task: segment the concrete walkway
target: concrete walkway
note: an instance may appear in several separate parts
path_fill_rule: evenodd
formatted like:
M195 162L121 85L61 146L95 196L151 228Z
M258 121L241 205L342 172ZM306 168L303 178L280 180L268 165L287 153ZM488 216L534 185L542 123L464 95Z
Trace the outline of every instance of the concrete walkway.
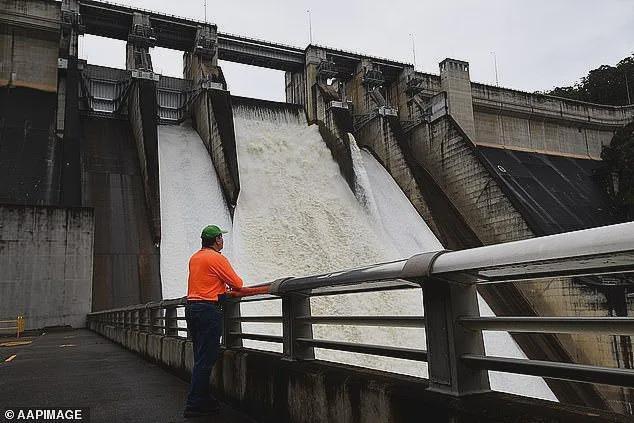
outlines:
M90 407L91 423L108 422L254 422L249 418L225 405L217 415L184 420L182 413L189 385L183 380L153 364L88 330L52 331L36 337L24 338L33 342L27 345L0 346L0 409L15 407ZM0 345L11 339L0 338Z

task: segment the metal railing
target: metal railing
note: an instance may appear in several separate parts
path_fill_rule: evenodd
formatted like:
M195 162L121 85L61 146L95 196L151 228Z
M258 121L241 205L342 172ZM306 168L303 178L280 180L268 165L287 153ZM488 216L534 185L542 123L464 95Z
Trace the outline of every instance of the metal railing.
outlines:
M187 338L187 327L183 324L179 326L179 322L185 320L181 313L178 313L178 309L182 309L185 306L186 298L180 298L153 302L125 307L90 313L88 317L89 322L106 324L116 328L134 330L147 333L182 338Z
M269 284L270 294L230 299L224 303L224 330L223 343L226 348L242 348L244 339L282 344L282 357L288 360L314 360L316 348L427 362L430 389L455 395L459 395L489 390L488 370L575 381L634 387L634 370L570 363L497 357L485 355L482 330L537 333L588 333L618 335L634 335L634 317L480 317L476 291L476 285L506 282L522 283L528 280L588 275L622 274L634 272L634 222L622 224L453 252L443 251L419 254L408 259L345 271L306 277L279 279ZM327 296L399 289L423 289L424 316L311 316L310 297ZM184 305L185 298L89 314L89 320L122 327L173 336L186 332L186 328L178 327L177 307ZM313 338L313 325L328 324L409 328L424 328L428 350ZM277 316L240 316L241 304L272 299L282 300L282 314ZM282 335L243 332L242 323L282 323Z
M0 334L5 333L15 333L17 338L19 338L21 333L25 332L25 320L23 316L18 316L13 320L0 320Z

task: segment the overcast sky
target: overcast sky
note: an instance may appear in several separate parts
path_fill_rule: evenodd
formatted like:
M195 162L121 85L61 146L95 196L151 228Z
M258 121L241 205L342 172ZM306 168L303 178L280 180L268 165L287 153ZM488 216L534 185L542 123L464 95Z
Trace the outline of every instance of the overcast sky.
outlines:
M355 0L325 0L321 1L289 0L270 1L254 0L208 1L207 12L208 20L218 25L218 30L293 45L303 48L309 43L309 9L312 20L313 43L413 63L412 34L415 46L416 69L438 74L438 62L448 57L470 61L471 80L495 84L494 51L497 60L500 85L525 91L545 90L553 87L572 84L592 69L604 64L614 64L623 58L634 53L634 0L408 0L371 1ZM232 94L284 101L284 77L282 72L229 63L221 62ZM125 42L84 36L80 46L80 55L90 63L125 68ZM204 0L117 0L118 3L196 19L204 20ZM182 53L155 47L152 52L155 73L182 77Z

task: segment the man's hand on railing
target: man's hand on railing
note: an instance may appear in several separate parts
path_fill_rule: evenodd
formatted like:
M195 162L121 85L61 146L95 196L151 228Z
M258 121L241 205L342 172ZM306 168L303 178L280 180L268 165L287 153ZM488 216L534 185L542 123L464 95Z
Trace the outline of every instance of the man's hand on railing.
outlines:
M270 284L257 286L249 287L243 287L238 289L234 288L230 291L227 292L228 296L235 298L264 294L268 294L269 290Z

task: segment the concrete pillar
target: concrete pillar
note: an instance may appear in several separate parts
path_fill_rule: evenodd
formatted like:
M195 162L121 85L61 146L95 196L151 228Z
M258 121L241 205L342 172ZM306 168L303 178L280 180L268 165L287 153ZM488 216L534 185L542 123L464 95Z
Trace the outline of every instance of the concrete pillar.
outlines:
M355 115L361 115L369 113L370 108L367 99L367 95L366 88L363 83L363 79L365 71L370 64L369 60L362 60L357 67L352 78L348 82L346 91L349 93L350 99L352 101Z
M470 76L469 75L469 63L467 62L448 58L439 63L440 70L441 88L447 95L448 112L456 121L473 142L475 142L475 130Z
M365 115L376 112L379 107L387 105L385 85L385 80L381 68L370 59L364 58L359 63L353 76L347 83L347 91L354 106L354 112L355 116Z
M397 80L392 83L387 89L388 93L389 103L398 109L399 119L401 121L411 121L415 119L416 115L416 110L412 107L413 103L412 98L418 93L414 90L412 90L412 81L416 80L417 77L413 66L406 66L399 74Z
M135 12L133 14L133 21L128 38L128 42L126 48L126 69L130 70L153 71L151 57L149 51L150 48L154 47L156 40L153 29L150 24L149 15Z
M137 150L142 178L147 209L149 213L149 224L154 244L158 248L160 244L160 196L159 189L157 113L158 108L156 90L156 86L159 80L159 76L153 72L151 57L149 51L155 44L156 40L148 15L134 12L126 49L126 69L130 70L133 82L127 97L127 110ZM142 298L147 299L151 298L150 293L142 293Z
M55 92L57 88L57 65L61 9L58 1L34 1L0 0L0 86L19 87L25 87L47 92Z
M191 51L184 53L184 78L194 81L194 88L201 89L189 108L194 126L208 151L221 183L223 193L232 215L239 191L239 181L232 110L230 93L226 90L227 86L222 70L218 65L218 45L217 28L213 25L199 25L196 34Z
M307 116L309 123L313 122L320 119L318 115L318 103L317 88L316 84L320 82L319 67L321 63L326 61L326 51L320 48L309 46L306 51L306 55L304 77L304 81L306 89L305 98L305 108L307 112ZM323 121L323 116L320 117Z
M81 206L80 147L79 143L80 133L79 111L78 107L80 74L78 56L78 35L85 33L82 25L78 0L63 0L61 7L60 37L58 63L58 101L56 119L56 133L61 142L62 156L61 173L60 204L64 206Z
M78 35L84 34L84 29L79 11L79 0L63 0L61 7L60 57L78 57Z
M287 71L285 76L286 86L286 101L289 103L304 105L309 123L315 122L317 120L323 120L323 116L318 116L317 93L316 84L323 78L320 74L320 65L326 61L326 50L313 46L309 46L306 51L305 66L303 70L297 71Z
M304 71L296 72L287 71L285 74L285 79L286 101L288 103L306 105L306 82L305 75Z
M203 26L198 26L192 51L184 53L184 71L183 69L184 78L194 81L195 87L209 83L221 83L223 86L218 88L226 89L226 84L217 63L218 59L218 52L217 47L218 43L217 36L217 27L213 25L205 25Z
M327 55L327 51L322 48L313 46L309 46L306 51L305 56L305 66L303 70L291 71L287 71L285 76L286 88L286 102L296 104L304 105L309 123L326 120L326 106L318 88L318 84L327 85L328 79L334 79L335 83L328 88L337 94L336 97L340 100L345 102L345 89L339 78L342 76L337 68L337 64Z

